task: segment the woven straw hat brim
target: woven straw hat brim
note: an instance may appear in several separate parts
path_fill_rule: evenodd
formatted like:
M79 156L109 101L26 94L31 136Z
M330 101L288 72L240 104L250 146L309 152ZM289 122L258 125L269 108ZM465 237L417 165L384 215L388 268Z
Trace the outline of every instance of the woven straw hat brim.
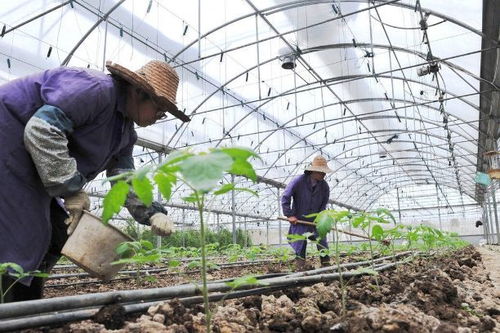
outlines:
M178 109L174 103L165 97L157 95L153 86L146 81L142 76L118 64L107 61L106 66L109 72L122 78L128 82L132 85L141 89L147 93L154 98L156 103L158 103L162 110L168 112L173 115L177 118L185 122L190 121L190 118Z
M309 166L305 168L305 171L313 171L325 173L331 173L334 171L327 167L315 166Z

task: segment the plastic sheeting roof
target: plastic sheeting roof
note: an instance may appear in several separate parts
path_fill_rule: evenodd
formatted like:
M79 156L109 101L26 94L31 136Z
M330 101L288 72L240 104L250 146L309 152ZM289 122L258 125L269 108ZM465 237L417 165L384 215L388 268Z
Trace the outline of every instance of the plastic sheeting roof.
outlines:
M396 199L395 189L428 184L436 186L445 205L473 202L478 134L482 15L482 1L397 1L320 1L219 0L215 1L76 0L72 1L28 0L0 2L0 23L4 25L3 36L0 40L0 82L59 65L68 60L69 66L83 66L103 70L105 60L109 59L134 69L151 59L165 59L174 65L181 79L177 97L179 107L193 118L185 126L173 118L138 130L141 141L170 149L190 147L200 151L215 146L235 145L253 147L263 159L256 166L259 176L287 184L317 154L323 154L336 172L328 178L332 199L339 203L362 209L373 207L380 197ZM278 192L272 186L256 185L263 192L259 199L240 197L241 211L276 214ZM282 61L296 57L296 69L282 69ZM419 76L419 71L429 71L431 67L438 72ZM99 22L113 6L117 6L106 19ZM228 200L222 199L218 206L228 206ZM145 160L143 153L138 149L138 159ZM67 56L81 42L74 54Z

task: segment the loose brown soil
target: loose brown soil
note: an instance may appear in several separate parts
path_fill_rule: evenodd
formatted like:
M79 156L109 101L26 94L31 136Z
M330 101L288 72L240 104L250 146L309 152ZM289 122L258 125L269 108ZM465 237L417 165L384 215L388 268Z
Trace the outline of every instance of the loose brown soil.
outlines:
M424 258L418 258L411 263L382 273L378 277L378 288L373 275L348 280L346 312L342 313L341 290L338 281L326 284L321 283L306 287L285 289L267 295L246 297L212 304L213 315L212 328L215 333L238 332L435 332L500 332L500 295L489 276L497 273L486 270L481 259L481 255L474 247L468 247L452 253ZM150 307L146 314L129 318L123 323L115 322L113 312L102 311L112 323L113 327L106 320L100 322L96 319L67 324L63 327L49 330L55 332L170 332L205 332L205 318L202 305L186 307L176 300ZM247 273L235 270L232 274L241 275ZM120 307L116 307L116 316L121 316ZM219 278L216 273L211 273L213 279ZM267 270L261 266L261 271Z

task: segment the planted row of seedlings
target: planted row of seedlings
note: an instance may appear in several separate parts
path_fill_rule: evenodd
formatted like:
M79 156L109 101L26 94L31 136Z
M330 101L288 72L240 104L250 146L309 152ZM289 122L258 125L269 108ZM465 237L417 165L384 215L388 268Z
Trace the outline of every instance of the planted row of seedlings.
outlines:
M92 316L92 320L69 324L66 330L103 331L107 329L122 329L126 331L205 332L302 332L441 331L456 331L462 327L484 330L494 328L498 319L496 299L488 298L489 305L473 303L480 297L491 294L491 285L481 270L478 254L471 248L454 252L450 250L464 245L456 236L426 226L410 227L395 224L392 214L383 208L372 212L325 211L315 215L315 222L320 236L346 225L362 229L370 240L366 246L370 253L368 262L352 271L341 263L338 233L333 244L335 263L327 272L294 273L279 277L241 276L229 281L210 282L205 239L204 210L208 195L222 195L230 191L255 192L232 183L219 185L225 172L255 180L256 174L248 159L257 156L252 151L236 148L221 148L205 153L177 152L170 155L162 165L120 175L104 201L103 220L107 220L121 209L131 186L140 199L149 205L152 200L153 180L164 198L169 201L172 188L177 182L183 182L193 193L183 200L195 205L199 213L201 241L201 282L177 285L173 287L122 291L42 300L13 305L8 304L0 305L4 328L20 327L14 325L40 325L77 320ZM406 248L423 247L428 258L412 256L402 260L393 255L390 263L379 263L376 258L386 251L396 254L396 241L404 239ZM142 245L133 243L121 245L117 251L125 256L125 262L139 258ZM471 296L466 293L474 277L480 277L477 295ZM17 312L21 308L36 309L37 316L26 318L27 312ZM125 314L147 309L147 313L136 319ZM379 242L389 245L381 252ZM60 313L46 314L47 309ZM14 266L19 276L25 275ZM162 304L156 304L163 299L170 299ZM96 306L106 305L98 311Z

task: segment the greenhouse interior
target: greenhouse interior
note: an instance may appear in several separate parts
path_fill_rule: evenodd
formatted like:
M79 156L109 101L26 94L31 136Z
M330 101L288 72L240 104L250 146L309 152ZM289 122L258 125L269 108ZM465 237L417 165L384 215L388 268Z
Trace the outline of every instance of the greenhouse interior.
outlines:
M444 1L414 0L34 0L0 1L0 107L3 181L0 234L0 331L59 332L382 332L500 332L500 225L496 192L500 190L500 2L496 0Z

